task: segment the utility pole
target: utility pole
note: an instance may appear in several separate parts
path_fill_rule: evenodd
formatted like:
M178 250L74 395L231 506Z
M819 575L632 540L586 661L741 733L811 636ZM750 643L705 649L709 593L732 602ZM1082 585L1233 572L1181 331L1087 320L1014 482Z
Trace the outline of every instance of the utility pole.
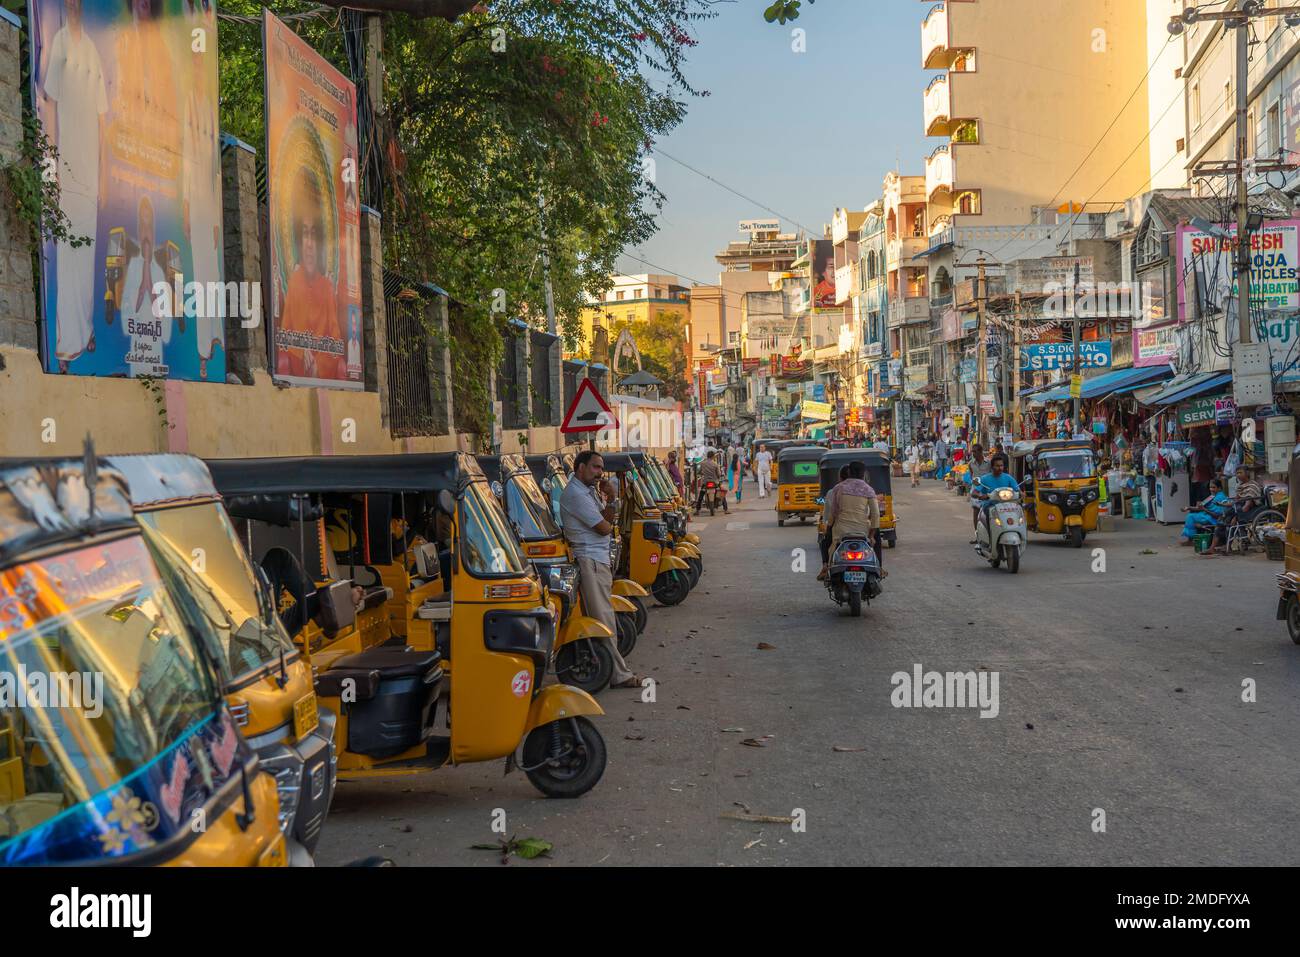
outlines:
M1238 23L1236 31L1236 162L1237 278L1238 287L1237 300L1240 344L1249 344L1251 340L1250 330L1249 285L1251 257L1248 217L1249 210L1245 170L1247 155L1248 117L1248 94L1249 18Z
M1080 357L1081 347L1080 320L1077 313L1078 293L1078 288L1080 277L1080 265L1076 262L1073 275L1073 284L1071 292L1072 344L1073 360L1072 387L1075 378L1080 375ZM1074 396L1072 422L1076 434L1082 431L1080 422L1081 398Z
M1012 428L1013 442L1019 439L1021 432L1021 412L1019 403L1021 375L1020 370L1021 338L1021 309L1022 305L1021 292L1015 292L1014 332L1014 345L1012 367L1013 394L1012 399Z
M975 293L977 302L977 336L978 340L977 359L976 424L977 422L976 441L982 444L986 433L987 424L982 400L987 386L987 358L985 302L987 290L986 267L986 260L981 256L978 260L978 275Z

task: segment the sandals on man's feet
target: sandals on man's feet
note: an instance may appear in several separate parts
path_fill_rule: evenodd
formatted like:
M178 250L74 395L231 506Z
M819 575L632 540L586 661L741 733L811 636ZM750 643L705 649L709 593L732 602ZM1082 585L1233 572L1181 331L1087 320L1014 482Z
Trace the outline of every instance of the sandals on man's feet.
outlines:
M643 676L634 675L622 682L616 683L610 683L609 688L638 688L642 686Z

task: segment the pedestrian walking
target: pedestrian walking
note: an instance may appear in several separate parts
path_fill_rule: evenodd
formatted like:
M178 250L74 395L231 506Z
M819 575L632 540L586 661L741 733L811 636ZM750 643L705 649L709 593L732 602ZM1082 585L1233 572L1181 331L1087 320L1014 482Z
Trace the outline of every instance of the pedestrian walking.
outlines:
M603 478L603 457L597 452L585 449L575 457L573 476L578 480L567 483L560 500L563 533L576 560L580 591L585 612L606 626L612 636L617 634L617 622L612 604L612 569L610 563L610 538L616 514L609 501L613 490ZM613 637L605 637L607 646L614 663L609 686L613 688L639 688L643 679L629 669Z
M730 487L738 504L742 501L744 473L747 463L747 457L743 446L736 446L735 455L732 461Z
M911 479L911 487L918 487L920 483L921 455L921 451L919 441L914 441L906 448L906 459Z
M934 453L936 465L936 469L935 478L942 480L946 475L949 468L948 464L950 453L949 445L941 434L936 439L934 447Z
M754 460L754 468L755 476L758 486L760 499L766 497L770 482L770 471L772 456L764 445L760 445L759 450Z

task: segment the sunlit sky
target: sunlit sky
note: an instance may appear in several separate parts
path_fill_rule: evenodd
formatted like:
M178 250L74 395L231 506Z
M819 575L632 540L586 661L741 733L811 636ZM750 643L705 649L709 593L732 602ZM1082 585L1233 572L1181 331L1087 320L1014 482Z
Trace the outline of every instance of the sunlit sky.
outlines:
M931 73L920 68L920 25L930 5L912 0L819 0L812 6L805 2L801 18L783 27L762 20L768 0L738 0L717 5L721 15L699 26L685 72L693 85L711 95L689 100L686 120L671 134L656 144L655 181L668 198L658 219L659 233L619 261L625 273L668 272L690 282L716 282L719 268L712 255L729 241L746 238L736 230L740 219L773 217L769 208L781 216L783 231L795 231L801 226L818 235L838 205L859 210L880 196L881 178L900 163L904 174L924 174L924 158L939 141L922 136L922 95ZM791 32L797 26L806 32L806 53L793 53ZM757 202L751 202L667 158L671 156Z

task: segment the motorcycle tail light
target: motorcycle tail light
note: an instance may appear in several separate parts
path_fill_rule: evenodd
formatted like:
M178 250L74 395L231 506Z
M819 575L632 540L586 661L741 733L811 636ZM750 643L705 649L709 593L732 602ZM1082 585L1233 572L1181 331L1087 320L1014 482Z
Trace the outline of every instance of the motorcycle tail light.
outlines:
M865 552L861 551L848 551L842 554L845 561L860 561L864 559Z

